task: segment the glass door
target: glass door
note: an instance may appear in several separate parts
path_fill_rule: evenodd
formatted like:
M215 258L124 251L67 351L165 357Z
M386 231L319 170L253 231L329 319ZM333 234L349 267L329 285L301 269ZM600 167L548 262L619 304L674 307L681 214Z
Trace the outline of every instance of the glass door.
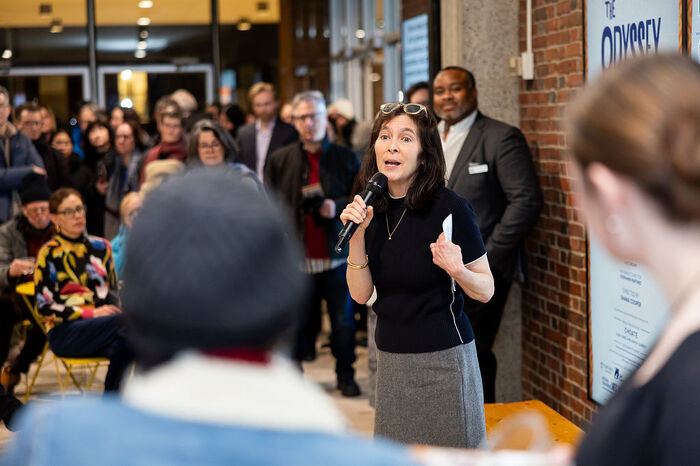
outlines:
M98 67L98 104L109 111L116 106L132 108L139 114L143 123L149 122L152 109L158 99L178 89L185 89L194 95L198 102L201 110L206 104L216 100L213 79L213 66L209 64L182 65L152 64L150 65L111 65Z

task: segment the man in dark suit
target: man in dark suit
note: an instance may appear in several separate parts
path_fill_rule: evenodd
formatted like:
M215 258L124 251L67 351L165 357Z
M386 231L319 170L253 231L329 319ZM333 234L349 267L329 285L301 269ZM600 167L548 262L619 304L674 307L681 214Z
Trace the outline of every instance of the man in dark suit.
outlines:
M294 127L280 120L277 116L278 103L274 88L270 83L258 82L251 87L248 94L249 102L256 119L254 123L242 126L238 132L238 143L240 151L236 162L242 163L257 173L262 181L266 163L269 155L277 149L298 140L298 135Z
M461 196L469 200L477 214L477 220L487 251L495 282L495 294L487 304L470 300L464 305L474 331L486 402L495 402L496 359L492 349L512 280L516 278L523 282L525 273L524 254L524 239L538 217L543 201L542 194L527 144L520 130L505 123L486 117L478 111L476 82L472 73L461 67L446 67L437 74L433 82L433 101L435 113L443 120L438 125L447 167L447 186Z

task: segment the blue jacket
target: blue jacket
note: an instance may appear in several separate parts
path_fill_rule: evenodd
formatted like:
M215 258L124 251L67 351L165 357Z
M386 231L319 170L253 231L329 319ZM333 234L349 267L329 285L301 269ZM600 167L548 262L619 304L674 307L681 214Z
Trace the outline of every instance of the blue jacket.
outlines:
M122 279L124 271L124 266L125 264L124 259L127 239L129 231L125 224L122 223L119 228L118 234L110 241L112 248L113 258L115 269L120 280Z
M416 464L403 447L380 440L351 435L343 435L314 431L281 430L210 424L162 417L141 411L124 404L117 398L106 396L100 399L86 399L47 403L33 403L22 415L20 431L1 459L0 463L14 466L27 465L41 466L68 465L75 466L99 464L104 466L117 465L252 465L357 466L396 466Z
M37 152L31 140L21 133L13 126L8 122L8 130L11 135L9 139L10 147L10 165L8 168L5 157L5 138L0 136L0 222L4 222L13 217L13 193L17 193L22 188L22 180L24 176L33 171L32 165L36 165L43 168L44 164L42 158Z

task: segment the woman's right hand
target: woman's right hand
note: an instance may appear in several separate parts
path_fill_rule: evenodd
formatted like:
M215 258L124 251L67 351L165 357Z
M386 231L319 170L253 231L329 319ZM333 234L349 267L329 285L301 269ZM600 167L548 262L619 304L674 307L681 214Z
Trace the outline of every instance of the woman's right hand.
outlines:
M117 306L111 305L104 305L94 309L93 316L94 318L98 317L107 316L115 314L121 313L121 310Z
M33 271L34 267L34 263L26 260L18 259L14 259L11 263L9 267L9 277L18 277L24 275L30 275Z
M341 214L340 218L344 225L349 221L358 224L358 231L364 231L372 220L373 216L373 207L371 206L367 207L364 201L360 195L356 195L354 198L352 203L348 204Z
M109 185L109 181L106 179L99 178L95 183L95 188L97 192L101 195L106 195L107 190Z

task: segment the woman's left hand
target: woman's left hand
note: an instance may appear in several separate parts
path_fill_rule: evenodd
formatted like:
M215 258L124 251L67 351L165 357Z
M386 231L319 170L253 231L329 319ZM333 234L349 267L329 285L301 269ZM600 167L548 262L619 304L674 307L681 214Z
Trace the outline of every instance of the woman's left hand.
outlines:
M433 263L435 264L444 270L453 278L464 266L462 259L461 248L447 239L443 233L441 233L436 242L430 244L430 248L433 258Z
M112 305L103 305L94 309L93 313L93 317L99 317L112 315L122 313L121 309L116 306Z

